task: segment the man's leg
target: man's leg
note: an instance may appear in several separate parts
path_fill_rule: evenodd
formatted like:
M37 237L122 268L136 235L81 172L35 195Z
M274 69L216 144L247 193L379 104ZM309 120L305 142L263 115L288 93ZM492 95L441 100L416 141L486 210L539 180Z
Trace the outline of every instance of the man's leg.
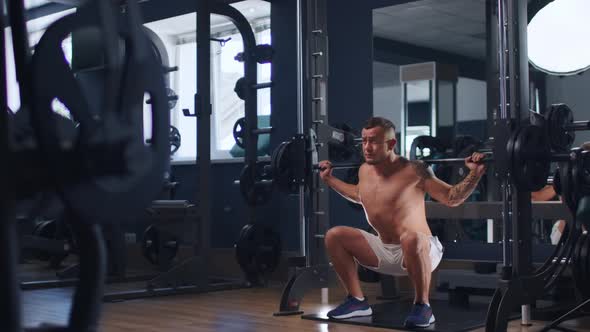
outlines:
M430 241L428 236L421 233L411 232L403 233L400 238L403 254L404 265L408 272L409 277L414 284L415 292L415 303L429 303L429 290L431 279L431 273L432 265L430 255Z
M331 262L343 285L350 295L359 298L364 298L360 285L355 258L362 264L366 266L378 266L378 259L365 238L358 229L344 226L337 226L329 230L325 237L325 243Z

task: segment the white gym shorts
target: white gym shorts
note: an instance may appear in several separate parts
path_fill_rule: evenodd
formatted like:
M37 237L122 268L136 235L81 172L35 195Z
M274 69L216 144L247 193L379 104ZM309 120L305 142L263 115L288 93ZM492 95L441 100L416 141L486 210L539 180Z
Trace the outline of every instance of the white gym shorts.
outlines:
M375 235L360 229L358 229L367 241L378 259L378 267L366 266L357 261L361 265L376 272L388 275L407 275L407 271L403 264L403 256L402 249L400 244L384 244L379 237ZM430 236L430 255L432 266L431 272L434 271L441 261L443 254L443 247L438 238L434 236Z

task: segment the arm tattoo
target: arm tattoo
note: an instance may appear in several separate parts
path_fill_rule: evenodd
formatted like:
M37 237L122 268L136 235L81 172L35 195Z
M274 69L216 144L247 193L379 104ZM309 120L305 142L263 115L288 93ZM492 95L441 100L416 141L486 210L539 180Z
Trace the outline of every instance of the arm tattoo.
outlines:
M461 182L453 186L449 191L448 204L452 206L458 205L462 203L473 191L476 187L480 179L474 172L470 172Z
M429 179L434 177L434 174L432 170L426 163L420 161L416 161L412 163L412 164L420 180L420 184L423 185L425 180Z

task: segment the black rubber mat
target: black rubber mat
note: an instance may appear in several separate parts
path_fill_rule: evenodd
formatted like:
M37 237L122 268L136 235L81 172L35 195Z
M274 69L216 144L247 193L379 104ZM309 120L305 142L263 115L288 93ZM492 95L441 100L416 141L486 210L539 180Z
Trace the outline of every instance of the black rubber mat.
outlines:
M451 306L448 301L440 300L432 300L431 303L436 320L430 327L415 329L426 331L468 331L485 326L486 317L488 306L485 302L471 302L468 307ZM358 325L403 330L410 330L404 327L404 321L411 309L412 301L404 301L402 302L387 302L372 305L373 315L369 317L362 317L340 320L329 319L324 313L320 314L311 314L302 316L303 319L314 320L335 323Z

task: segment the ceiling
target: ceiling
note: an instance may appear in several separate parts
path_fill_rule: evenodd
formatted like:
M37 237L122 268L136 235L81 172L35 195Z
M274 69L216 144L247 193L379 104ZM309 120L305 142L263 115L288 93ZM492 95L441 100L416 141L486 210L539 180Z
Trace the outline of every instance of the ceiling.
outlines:
M478 59L484 59L486 50L485 21L485 0L422 0L373 10L373 32L374 36L450 53Z
M190 13L183 15L148 23L146 24L149 28L160 33L168 35L180 35L190 33L194 33L196 30L196 13ZM250 22L260 19L270 17L270 2L259 0L247 0L231 4L234 7L240 11L246 18ZM211 27L212 33L225 27L234 27L234 25L225 17L217 15L211 15Z

